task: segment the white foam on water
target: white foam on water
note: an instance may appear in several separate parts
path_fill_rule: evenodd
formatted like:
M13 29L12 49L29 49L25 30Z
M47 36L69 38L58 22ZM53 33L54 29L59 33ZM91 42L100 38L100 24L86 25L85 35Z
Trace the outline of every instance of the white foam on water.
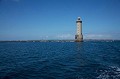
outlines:
M98 79L120 79L120 68L119 67L111 66L110 67L108 70L104 70L97 78Z
M116 70L120 72L120 68L119 68Z

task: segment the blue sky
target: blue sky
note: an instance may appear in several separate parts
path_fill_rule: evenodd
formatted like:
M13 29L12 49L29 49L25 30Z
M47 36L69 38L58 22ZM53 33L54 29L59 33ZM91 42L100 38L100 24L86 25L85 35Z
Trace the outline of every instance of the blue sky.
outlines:
M0 0L0 40L30 40L49 39L74 39L74 35L76 34L76 20L78 16L80 16L83 22L83 31L84 39L120 39L120 0Z

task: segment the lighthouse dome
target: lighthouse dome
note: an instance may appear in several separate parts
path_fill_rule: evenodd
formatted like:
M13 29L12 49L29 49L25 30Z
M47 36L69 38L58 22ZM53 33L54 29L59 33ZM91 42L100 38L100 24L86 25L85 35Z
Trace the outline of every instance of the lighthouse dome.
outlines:
M78 17L78 20L80 20L80 17Z

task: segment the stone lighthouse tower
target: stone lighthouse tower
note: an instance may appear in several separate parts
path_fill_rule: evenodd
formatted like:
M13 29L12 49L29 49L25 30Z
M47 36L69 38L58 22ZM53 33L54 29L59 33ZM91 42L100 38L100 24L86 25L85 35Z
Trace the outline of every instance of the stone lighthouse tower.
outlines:
M83 42L83 41L82 28L82 22L80 18L79 16L76 22L77 26L77 32L75 36L75 42Z

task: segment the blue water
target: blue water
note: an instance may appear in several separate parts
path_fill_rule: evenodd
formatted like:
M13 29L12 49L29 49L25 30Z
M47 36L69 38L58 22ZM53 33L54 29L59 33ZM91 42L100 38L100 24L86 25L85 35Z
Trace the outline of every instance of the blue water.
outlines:
M120 41L85 41L81 43L71 42L0 42L0 79L120 79Z

